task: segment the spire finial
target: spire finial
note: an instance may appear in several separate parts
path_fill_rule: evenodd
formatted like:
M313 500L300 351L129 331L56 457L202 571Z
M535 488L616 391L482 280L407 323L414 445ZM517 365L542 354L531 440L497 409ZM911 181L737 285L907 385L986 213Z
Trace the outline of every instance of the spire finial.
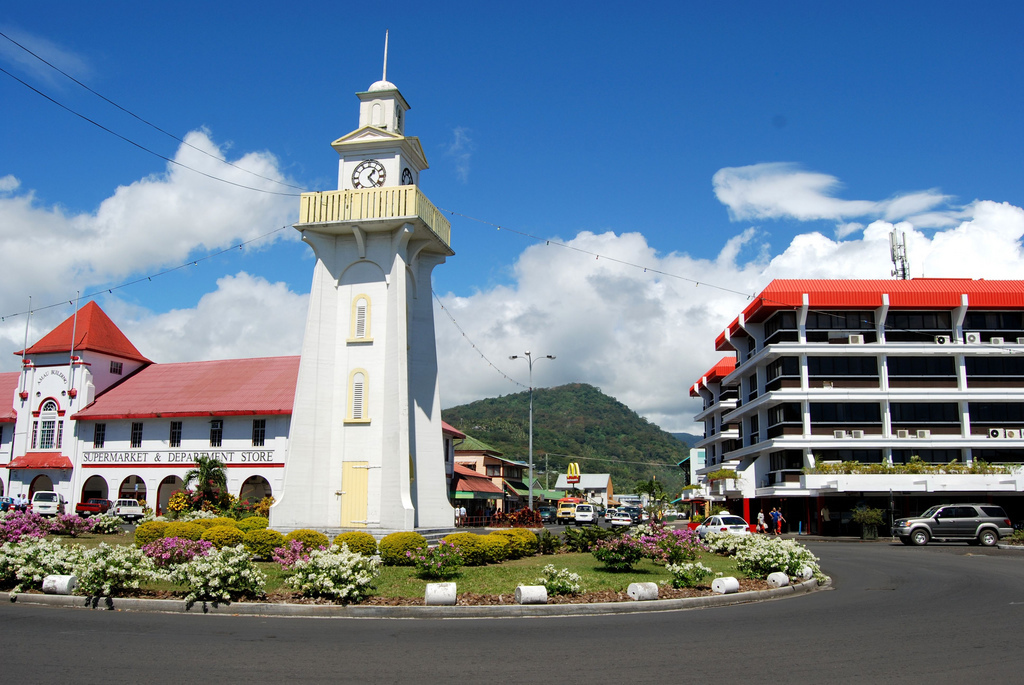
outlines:
M383 74L382 81L387 81L387 66L388 44L388 35L389 31L386 29L385 42L384 55L383 70Z

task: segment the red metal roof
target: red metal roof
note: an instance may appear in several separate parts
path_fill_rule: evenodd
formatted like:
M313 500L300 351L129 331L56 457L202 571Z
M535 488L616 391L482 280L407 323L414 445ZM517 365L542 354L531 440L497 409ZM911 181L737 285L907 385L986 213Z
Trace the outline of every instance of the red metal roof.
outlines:
M7 423L14 422L17 417L17 413L13 407L14 398L17 390L20 372L9 372L7 373L0 373L0 423ZM12 402L12 406L6 406L8 400Z
M298 356L161 364L149 366L109 389L72 417L76 420L111 420L131 418L181 417L189 416L272 415L292 414L299 362Z
M7 469L71 469L72 465L71 460L59 452L31 452L25 455L19 456L9 462Z
M78 311L77 319L72 315L24 352L29 355L51 353L70 353L73 329L75 338L74 351L93 351L107 354L126 359L148 363L152 363L141 354L97 304L91 301ZM23 351L19 351L14 354L21 355Z
M763 321L775 311L800 307L803 303L803 295L807 294L810 309L874 309L881 306L883 293L888 295L890 309L926 310L931 309L951 309L961 305L961 296L966 295L971 309L1009 309L1024 308L1024 281L1016 280L952 279L944 278L917 278L908 280L775 279L743 310L744 320L754 322ZM729 336L743 335L738 317L728 326ZM716 350L733 349L722 332L716 339Z
M442 421L442 429L443 433L452 437L456 439L462 439L466 438L466 434L463 433L446 422Z
M736 366L736 361L735 357L724 357L702 376L691 388L690 392L691 396L699 396L698 387L702 382L711 382L721 380L734 370Z
M492 482L489 478L474 470L455 463L454 468L454 474L458 477L453 488L454 491L483 493L503 494L502 488L498 485Z

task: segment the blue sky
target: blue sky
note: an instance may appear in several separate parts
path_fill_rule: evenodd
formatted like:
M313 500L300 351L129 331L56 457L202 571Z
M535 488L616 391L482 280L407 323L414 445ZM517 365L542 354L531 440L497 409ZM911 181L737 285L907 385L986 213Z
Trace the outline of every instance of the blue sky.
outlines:
M328 143L357 126L357 92L380 78L384 30L391 35L388 75L412 106L406 131L421 138L431 166L420 183L436 206L672 274L754 293L776 276L888 277L891 266L882 236L897 222L907 231L912 275L1019 278L1022 197L1024 8L1018 3L651 3L626 8L620 3L390 3L307 3L291 8L248 3L55 3L7 7L0 30L136 115L218 156L307 190L335 189L337 158ZM520 389L503 377L526 378L506 357L526 349L560 356L536 377L537 385L590 381L670 430L688 429L694 408L684 389L717 360L712 338L745 304L742 297L612 264L454 216L452 259L434 272L434 289L467 338L439 310L437 322L444 405ZM298 199L234 188L168 165L45 100L6 74L0 76L0 248L16 261L1 275L0 368L14 368L24 332L27 297L36 307L136 279L265 234L295 221ZM312 268L312 257L290 228L187 269L98 298L144 353L159 361L297 353ZM118 111L0 37L0 67L71 108L149 149L227 179L285 192L299 192L219 164ZM35 314L31 337L37 337L72 310L67 305Z

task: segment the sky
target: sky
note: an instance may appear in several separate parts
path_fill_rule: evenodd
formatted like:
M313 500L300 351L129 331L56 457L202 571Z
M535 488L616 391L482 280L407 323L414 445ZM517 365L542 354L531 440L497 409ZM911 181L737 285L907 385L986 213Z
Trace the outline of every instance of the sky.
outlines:
M309 1L293 8L267 3L50 2L13 4L0 17L0 312L0 370L16 370L27 332L30 344L93 297L147 358L162 362L299 354L314 260L294 229L301 191L337 189L337 157L329 142L357 128L358 93L382 77L384 33L389 30L388 76L410 104L405 133L420 137L430 163L420 187L451 220L453 257L433 271L442 406L521 391L529 384L527 365L512 354L556 355L535 365L534 386L589 382L669 431L692 431L699 406L687 389L723 355L714 350L714 337L774 278L890 278L889 234L894 227L905 233L912 277L1021 278L1024 208L1024 4L958 2L506 3L345 3Z

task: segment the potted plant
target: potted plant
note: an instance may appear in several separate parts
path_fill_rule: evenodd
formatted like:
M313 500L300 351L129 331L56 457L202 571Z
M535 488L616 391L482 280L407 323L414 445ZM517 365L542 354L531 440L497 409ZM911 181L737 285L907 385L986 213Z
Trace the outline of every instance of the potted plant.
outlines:
M884 512L880 509L868 507L854 511L851 518L853 522L861 524L862 528L861 538L867 540L873 540L878 538L878 526L884 525Z

